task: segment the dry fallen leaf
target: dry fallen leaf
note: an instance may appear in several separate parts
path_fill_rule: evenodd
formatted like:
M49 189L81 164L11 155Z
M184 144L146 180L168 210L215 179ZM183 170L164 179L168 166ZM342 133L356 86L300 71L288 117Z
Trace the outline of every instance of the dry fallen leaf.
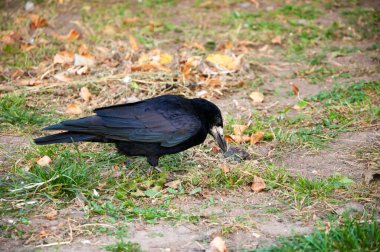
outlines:
M78 53L81 55L86 55L90 53L88 52L89 50L88 46L86 44L82 43L79 47L78 49Z
M23 52L27 52L37 47L34 45L33 45L26 43L22 43L20 47L20 48Z
M58 40L62 40L71 41L77 40L80 36L80 33L74 29L71 29L69 33L66 35L55 35Z
M239 64L239 60L227 55L221 54L211 54L207 56L206 61L210 62L214 64L229 70L235 70Z
M236 125L232 125L233 129L234 136L235 135L243 135L243 133L247 128L247 126L246 125L242 125L234 124Z
M117 32L113 26L107 25L102 29L102 31L101 32L106 35L110 35L111 36L116 34Z
M74 61L74 53L66 51L59 51L54 57L53 62L54 64L71 65Z
M170 69L158 63L152 62L153 63L148 63L131 66L131 71L134 72L145 72L155 70L159 70L167 72L170 72Z
M253 101L255 103L262 103L264 100L264 95L262 93L258 92L252 92L249 96Z
M226 134L225 139L227 142L228 143L234 142L239 143L245 143L250 142L250 136L246 135L227 135Z
M250 138L250 142L251 144L255 144L263 139L265 134L264 133L263 131L260 131L256 133L251 135Z
M231 41L227 41L219 45L217 49L218 51L222 51L230 49L234 48L233 47L233 43Z
M275 37L271 40L272 44L282 45L280 44L282 44L282 40L281 36L277 36Z
M222 164L218 166L220 167L219 168L226 174L231 171L230 170L230 169L228 165L226 164Z
M207 79L205 82L205 85L208 86L212 87L216 87L221 85L221 81L219 79L215 78L209 78L211 79Z
M11 74L11 79L13 80L17 78L22 76L24 73L24 72L18 69L14 69L16 70Z
M126 24L130 24L135 23L138 21L138 17L132 17L124 19L124 23Z
M264 181L261 177L255 176L254 175L254 180L251 186L251 189L255 192L260 192L266 188L266 185Z
M86 65L82 67L75 71L77 72L74 72L78 75L85 75L89 73L89 67Z
M130 46L131 46L132 50L137 51L138 51L139 47L137 40L131 35L128 37Z
M78 54L75 54L74 57L74 65L77 66L86 66L91 67L95 65L95 61L94 57L93 57L89 54L82 55Z
M42 239L48 237L50 234L51 236L52 231L46 230L41 230L38 234L39 238Z
M191 43L186 43L183 45L187 48L194 48L199 50L204 51L206 50L204 46L201 43L197 42L193 42Z
M172 55L171 55L167 53L162 53L161 52L160 57L159 63L163 65L166 65L171 63L173 59Z
M86 102L87 102L91 99L92 95L87 87L82 87L80 91L80 95L82 99Z
M299 88L293 83L289 84L291 85L292 90L294 94L294 95L298 96L299 94Z
M53 220L57 218L58 212L57 210L50 208L50 211L44 215L45 218L49 220Z
M68 114L74 115L78 115L82 113L82 109L79 107L80 106L74 103L68 105L66 110L65 113Z
M179 188L178 187L181 183L181 181L179 180L176 180L168 182L165 184L165 186L175 189Z
M5 44L12 44L21 42L23 39L21 35L18 33L13 31L11 32L6 34L1 38L1 42Z
M43 27L48 25L48 23L46 19L41 17L37 15L33 15L35 14L31 15L30 14L31 24L30 22L30 27L31 29L35 29Z
M257 50L260 52L264 52L268 51L269 47L269 45L267 44Z
M52 161L50 157L45 155L46 156L44 156L37 161L37 164L43 167L48 166L51 162Z
M191 57L186 60L187 61L182 62L180 67L181 69L182 77L186 80L188 80L192 78L193 71L200 65L201 61L202 60L198 57Z
M216 145L215 145L211 148L211 152L215 154L219 153L221 149L221 148Z
M199 6L203 8L204 8L208 7L214 3L210 0L209 0L207 1L206 1L200 4Z
M213 252L226 252L228 251L224 240L221 237L217 236L212 240L210 244L211 250Z
M59 81L66 82L72 81L71 80L71 78L67 77L68 76L64 73L66 72L60 72L62 73L58 73L54 75L53 74L53 78L54 78Z

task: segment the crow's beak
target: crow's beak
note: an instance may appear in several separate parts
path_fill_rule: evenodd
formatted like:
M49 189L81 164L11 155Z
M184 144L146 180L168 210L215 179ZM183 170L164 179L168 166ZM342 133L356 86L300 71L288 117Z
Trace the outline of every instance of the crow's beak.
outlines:
M216 141L218 145L222 150L224 152L228 151L227 150L227 144L224 138L223 131L223 129L224 128L215 126L211 128L210 132L212 136L213 136Z

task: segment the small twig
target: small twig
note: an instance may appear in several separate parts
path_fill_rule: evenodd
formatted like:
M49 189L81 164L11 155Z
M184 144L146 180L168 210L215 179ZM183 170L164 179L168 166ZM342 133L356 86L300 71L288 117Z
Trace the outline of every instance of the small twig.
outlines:
M69 244L73 241L73 233L72 228L70 223L70 219L68 219L68 223L70 232L69 233L70 237L69 240L61 242L57 242L46 244L37 245L36 248L43 247L47 247L60 245Z
M37 183L25 186L21 188L13 189L15 190L10 190L10 192L15 192L28 189L31 189L35 187L39 187L42 186L42 185L54 180L60 177L58 176L60 175L58 175L44 182Z
M77 228L81 228L91 226L102 226L111 228L115 229L115 227L111 225L103 223L88 223L90 224L85 224L75 227Z

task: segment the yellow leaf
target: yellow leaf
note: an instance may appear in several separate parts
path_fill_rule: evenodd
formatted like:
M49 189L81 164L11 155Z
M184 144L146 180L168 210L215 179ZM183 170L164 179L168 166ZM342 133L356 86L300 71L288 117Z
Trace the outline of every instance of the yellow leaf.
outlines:
M264 95L262 93L258 92L252 92L249 96L253 101L255 103L262 103L264 100Z
M79 105L73 103L68 105L66 110L65 113L68 114L74 115L78 115L82 113L82 110L79 106Z
M217 236L212 240L210 244L211 250L213 252L227 252L227 248L225 242L221 237Z
M160 56L160 64L165 65L170 64L172 62L173 58L170 54L166 53L161 53Z
M52 161L50 157L45 155L46 156L44 156L37 161L37 164L43 167L48 166L51 162Z
M229 70L235 70L237 67L239 63L238 60L231 57L227 55L221 54L209 54L206 59L207 61L219 66L225 68Z
M251 189L256 192L260 192L266 188L266 185L264 181L261 177L255 176L254 175L254 180L252 184Z
M82 87L80 91L80 95L82 99L86 102L87 102L91 99L92 95L87 87Z

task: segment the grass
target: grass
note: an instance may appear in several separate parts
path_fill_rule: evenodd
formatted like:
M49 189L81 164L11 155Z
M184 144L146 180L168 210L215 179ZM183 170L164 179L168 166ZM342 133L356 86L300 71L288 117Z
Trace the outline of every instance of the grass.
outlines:
M309 80L311 84L317 84L321 83L329 77L333 76L336 72L334 68L322 66L317 66L319 67L313 67L309 69L302 69L296 74L300 77L307 77ZM313 58L315 59L311 60L311 65L319 65L320 62L321 64L321 59L317 58Z
M307 4L303 5L303 4L298 5L294 4L286 4L278 9L276 13L292 17L296 17L306 19L314 19L320 16L322 13L320 10L311 4Z
M293 110L289 107L270 115L262 115L258 112L252 112L252 122L243 134L250 135L259 131L265 131L264 141L276 141L287 146L301 146L313 149L322 149L326 147L328 143L340 133L350 131L357 127L368 125L378 118L380 109L376 102L376 98L380 93L380 84L378 81L370 82L361 81L354 83L347 83L337 84L329 91L323 91L307 99L298 102L297 105L302 105L300 111L295 115L288 115ZM242 119L237 120L231 115L226 115L226 134L233 134L233 124L243 124L247 123Z
M139 244L130 242L131 241L125 242L122 240L114 244L104 246L104 248L106 251L119 252L142 252L141 246Z
M57 198L62 199L66 197L70 199L81 194L87 197L92 197L92 191L102 179L101 174L102 171L112 169L114 165L120 164L123 159L120 155L110 155L108 148L98 149L95 152L87 150L75 148L73 145L69 146L49 145L47 146L34 146L25 156L23 161L19 165L14 168L16 172L12 178L11 176L11 181L4 179L3 182L14 197L20 197L26 199L30 197L34 197L35 193L50 198ZM46 167L39 166L35 161L46 155L52 159L52 163Z
M344 10L340 12L342 15L347 18L349 23L357 28L356 31L360 34L362 38L371 38L375 36L379 33L380 29L379 27L380 19L380 15L377 10L373 9L369 9L358 7L357 8L348 10Z
M289 192L289 197L294 197L295 205L297 208L301 209L304 207L309 206L313 204L317 201L322 201L326 200L331 199L332 194L338 189L343 188L348 188L353 182L352 180L342 176L332 176L326 179L308 179L301 177L296 178L292 183L292 189L290 193Z
M289 251L308 251L312 252L329 251L377 251L380 246L380 225L375 218L368 218L365 214L363 221L357 220L353 218L345 216L339 225L334 225L331 229L317 230L306 236L299 235L295 235L289 238L284 238L279 241L280 245L267 248L257 249L251 251L262 252L274 252L279 251L284 252Z
M42 115L39 109L32 107L30 107L27 103L25 94L20 96L14 95L5 95L0 98L0 128L7 128L15 126L18 127L25 127L37 125L40 125L46 121L46 116Z

